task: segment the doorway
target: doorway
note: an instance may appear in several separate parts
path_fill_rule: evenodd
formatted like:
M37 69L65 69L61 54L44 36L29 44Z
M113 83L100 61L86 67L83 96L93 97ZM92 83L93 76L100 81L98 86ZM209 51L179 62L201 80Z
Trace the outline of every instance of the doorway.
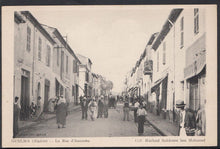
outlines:
M194 77L196 78L192 78L190 81L190 99L189 108L195 111L196 110L198 110L200 103L198 91L198 77Z
M47 112L48 110L49 100L50 86L50 81L46 79L45 80L45 84L44 97L44 112Z
M30 92L29 94L30 89L28 88L30 88L29 81L29 75L30 73L28 71L22 70L21 83L21 101L20 105L21 103L20 119L23 120L27 120L29 117L30 112L29 114L30 97Z

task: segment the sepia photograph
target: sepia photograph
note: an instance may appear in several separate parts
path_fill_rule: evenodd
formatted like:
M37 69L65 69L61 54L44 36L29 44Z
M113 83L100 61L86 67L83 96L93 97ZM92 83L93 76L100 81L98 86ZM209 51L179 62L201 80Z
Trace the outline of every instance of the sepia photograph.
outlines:
M215 72L211 74L217 77L217 64L215 67L215 59L209 55L216 56L217 47L212 48L209 42L213 41L217 43L217 39L209 29L217 29L217 22L210 22L210 15L217 16L216 5L205 6L201 5L177 6L173 5L167 6L73 6L22 6L5 9L5 13L10 12L10 17L2 17L11 23L6 31L10 30L11 41L7 41L11 48L9 57L7 58L10 63L4 65L7 71L3 76L3 80L10 80L7 86L11 100L6 101L3 107L11 110L7 114L10 125L7 135L11 142L21 146L24 143L53 143L60 142L64 143L77 142L74 138L78 138L80 143L90 142L94 139L103 138L107 139L122 138L121 143L127 146L125 142L126 138L139 138L132 141L147 146L151 143L192 143L205 145L212 132L217 132L217 110L216 106L217 102L216 85L209 82L211 69ZM61 140L52 140L55 138L61 138ZM36 139L46 139L41 142ZM211 113L213 119L209 121ZM209 123L216 120L215 124ZM5 46L3 40L3 51ZM112 146L109 142L107 146ZM118 144L113 142L113 146ZM209 91L213 88L213 92ZM89 138L86 142L85 138Z

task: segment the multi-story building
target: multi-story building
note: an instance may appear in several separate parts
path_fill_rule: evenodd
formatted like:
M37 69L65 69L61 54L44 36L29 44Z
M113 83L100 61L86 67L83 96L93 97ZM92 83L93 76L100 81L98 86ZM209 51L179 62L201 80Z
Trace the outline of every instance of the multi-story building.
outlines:
M154 50L153 55L153 78L152 91L156 96L151 97L156 99L154 99L156 103L154 111L157 115L161 115L165 118L169 118L173 114L175 106L175 74L174 75L175 69L175 61L174 63L175 55L175 38L176 40L175 33L175 23L177 19L182 11L182 9L173 9L170 13L155 41L152 46Z
M156 102L156 113L160 114L164 112L163 117L171 120L175 120L175 106L176 100L184 100L186 104L186 107L196 111L204 105L206 99L205 92L206 60L206 42L205 19L205 9L192 8L188 9L174 9L171 11L169 16L162 28L156 40L153 44L154 53L153 54L153 61L154 65L153 70L153 82L152 91L157 95L153 97Z
M181 40L180 45L181 43L183 47L182 50L186 52L185 53L184 60L183 59L184 64L183 68L184 70L182 75L182 79L184 91L183 90L186 104L187 107L195 111L196 111L202 107L206 102L206 47L207 43L206 42L206 31L205 20L206 22L205 14L205 10L203 7L202 9L198 8L193 8L195 9L184 9L184 10L181 14L179 19L182 25L180 29L179 28L180 31L182 27L182 36L180 36ZM178 58L176 58L176 61L178 61ZM180 54L179 57L181 56Z
M77 56L81 62L81 64L79 66L79 89L80 87L79 92L79 96L92 96L92 74L91 69L92 63L90 59L82 55L78 54L77 55Z
M61 34L56 28L50 27L46 25L43 25L43 26L53 38L56 42L56 46L54 46L53 51L53 62L54 60L53 66L53 70L55 77L55 84L56 96L63 95L69 103L73 103L78 104L78 95L79 90L78 86L79 80L79 70L78 65L81 63L77 57L74 52L65 40Z
M100 84L98 84L98 77L100 76L96 75L98 74L92 73L92 80L93 84L92 87L93 85L92 94L93 98L95 96L100 96L99 92L100 88Z
M76 56L73 51L56 28L46 26L40 24L37 20L30 12L26 11L19 12L15 12L14 17L15 36L14 37L14 56L14 96L20 97L21 111L21 121L29 118L30 109L29 109L32 102L37 103L37 98L41 97L41 112L54 111L49 107L51 99L57 96L64 95L68 103L78 103L78 93L79 75L78 66L80 63L79 59Z
M55 43L53 39L40 24L29 11L23 11L21 12L15 12L15 28L14 51L15 55L14 60L15 64L14 65L14 96L20 97L21 110L21 114L20 116L21 120L26 120L29 116L29 109L31 102L36 102L38 96L42 97L41 98L41 102L42 110L47 111L47 107L44 104L48 102L49 98L55 96L55 91L52 87L56 84L53 80L52 67L53 63L52 58L53 51L52 50Z

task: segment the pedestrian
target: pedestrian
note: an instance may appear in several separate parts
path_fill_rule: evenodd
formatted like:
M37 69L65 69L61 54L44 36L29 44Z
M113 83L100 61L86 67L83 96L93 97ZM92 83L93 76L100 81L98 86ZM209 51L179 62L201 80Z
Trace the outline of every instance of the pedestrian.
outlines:
M185 121L184 126L186 130L186 135L189 136L193 136L195 135L196 123L196 115L194 111L192 109L186 108L185 110L186 112L185 117Z
M128 122L129 120L129 111L130 111L128 99L125 99L125 101L123 109L124 117L123 119L125 122L126 118Z
M37 106L36 105L33 100L30 107L31 113L30 111L31 115L31 118L34 118L36 115Z
M38 96L37 101L37 107L36 116L39 117L40 117L41 113L41 108L42 110L41 105L41 98L42 97Z
M88 101L86 97L83 97L83 98L80 103L81 104L82 114L82 121L85 117L86 121L87 119L88 104Z
M146 110L143 108L143 104L140 104L140 105L137 111L138 125L138 132L139 136L143 135L144 131L144 127L145 117L147 114Z
M103 107L104 118L108 118L108 101L107 96L104 97L105 96L101 96L101 100L103 98L104 102L103 103L104 106Z
M206 134L206 118L205 107L206 101L205 99L204 105L200 106L202 107L200 108L199 109L196 116L196 136L205 136Z
M186 114L184 101L180 100L177 100L176 103L176 109L177 107L179 111L178 113L179 117L179 121L178 122L179 128L178 135L181 136L188 136L186 135L185 122L185 116Z
M139 103L137 99L135 100L134 109L134 121L136 124L137 120L137 111L140 104Z
M147 109L147 104L145 100L143 98L141 103L143 104L143 107L146 111Z
M66 118L68 113L67 112L67 106L66 99L61 95L59 99L57 104L56 115L57 122L58 128L61 128L62 125L62 128L65 128L66 122Z
M14 139L17 135L19 131L19 127L18 123L20 111L21 108L18 102L19 101L19 97L16 96L15 98L14 105L14 109L13 114L14 112L13 117L13 137Z
M100 100L98 102L98 114L97 118L102 118L104 105L103 102L103 98L104 100L103 95Z
M96 99L91 99L93 100L89 103L88 108L89 106L91 120L94 121L96 116L97 104L95 100Z

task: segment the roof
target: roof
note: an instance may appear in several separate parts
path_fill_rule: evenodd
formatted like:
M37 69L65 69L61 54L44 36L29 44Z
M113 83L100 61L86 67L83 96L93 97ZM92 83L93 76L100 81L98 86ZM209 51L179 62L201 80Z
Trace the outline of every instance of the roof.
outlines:
M156 37L159 33L159 32L152 34L147 44L147 45L151 45Z
M56 28L41 24L43 25L46 30L51 30L49 32L53 33L57 38L65 47L72 56L81 64L81 62L77 56L76 56L74 52L68 44L63 38L63 37L60 32Z
M47 38L50 43L54 45L56 43L46 30L44 29L34 16L28 11L21 11L21 13L25 16L26 16L27 19L33 24L34 24L35 27Z
M157 50L157 49L163 40L169 32L173 25L176 21L183 9L173 9L170 13L168 18L164 24L160 32L152 46L153 49L156 50Z
M92 61L90 60L91 59L83 55L79 54L76 55L80 58L79 59L88 59L89 63L93 64L92 63ZM82 60L82 61L83 61L84 60Z
M14 21L19 24L20 23L25 23L25 21L20 14L17 14L19 13L15 11L14 14Z

